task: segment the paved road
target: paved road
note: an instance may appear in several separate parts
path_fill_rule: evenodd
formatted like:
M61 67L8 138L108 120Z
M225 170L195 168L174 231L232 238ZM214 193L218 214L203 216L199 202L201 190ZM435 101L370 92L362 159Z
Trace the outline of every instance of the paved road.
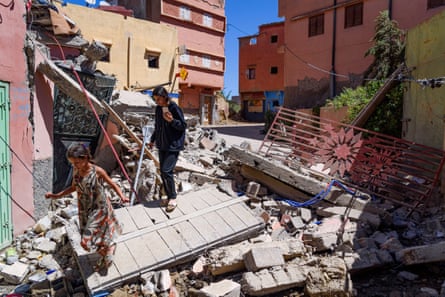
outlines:
M214 130L218 131L218 135L226 140L227 146L236 145L240 145L244 141L249 142L253 151L257 151L259 148L265 136L262 132L265 124L245 124L244 123L237 125L227 125L207 126L203 126L203 128L210 128Z

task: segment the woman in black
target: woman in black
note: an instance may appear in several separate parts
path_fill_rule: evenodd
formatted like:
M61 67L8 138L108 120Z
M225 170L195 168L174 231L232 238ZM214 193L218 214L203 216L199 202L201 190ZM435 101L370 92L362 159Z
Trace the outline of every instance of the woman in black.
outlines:
M177 195L175 187L174 175L173 173L179 156L179 152L184 149L185 133L187 126L181 108L174 102L170 98L166 89L162 87L156 87L153 91L152 96L155 100L157 105L155 112L155 126L148 145L151 149L155 144L158 151L161 177L163 185L168 201L166 211L172 211L177 207L176 197Z

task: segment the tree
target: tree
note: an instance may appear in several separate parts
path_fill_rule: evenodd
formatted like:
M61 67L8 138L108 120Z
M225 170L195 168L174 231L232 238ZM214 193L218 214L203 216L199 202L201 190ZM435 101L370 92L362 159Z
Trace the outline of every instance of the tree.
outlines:
M397 22L389 19L388 11L382 11L376 19L375 34L373 38L373 46L366 51L365 56L374 56L374 60L365 73L365 78L372 79L386 79L395 71L404 60L405 42L405 34L398 26Z

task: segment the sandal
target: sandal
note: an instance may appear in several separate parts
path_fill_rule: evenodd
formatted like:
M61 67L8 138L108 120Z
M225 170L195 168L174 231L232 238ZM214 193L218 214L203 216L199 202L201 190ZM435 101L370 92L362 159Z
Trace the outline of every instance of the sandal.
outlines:
M167 212L171 212L177 207L177 203L175 199L171 199L170 201L169 199L166 209Z
M113 261L113 256L114 255L111 254L101 257L93 268L95 272L98 272L105 269L108 269L111 265Z
M108 247L106 255L102 255L102 257L98 260L96 264L93 268L95 272L98 272L104 269L108 269L110 265L111 265L113 261L114 255L116 248L116 244L114 243Z

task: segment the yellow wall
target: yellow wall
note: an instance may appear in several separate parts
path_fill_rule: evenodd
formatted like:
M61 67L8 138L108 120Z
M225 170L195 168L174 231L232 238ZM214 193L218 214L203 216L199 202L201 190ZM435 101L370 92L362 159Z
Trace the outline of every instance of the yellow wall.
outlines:
M405 84L406 90L404 98L404 113L403 138L412 141L440 149L445 149L444 139L445 101L445 85L438 88L422 87L416 80ZM445 46L445 10L435 16L414 28L409 30L407 37L406 59L408 68L414 68L411 72L412 77L417 80L445 77L445 56L444 58Z
M111 44L110 57L110 62L98 62L97 69L108 75L115 75L117 79L116 88L121 89L125 87L148 87L166 83L174 80L174 74L178 71L176 51L178 44L177 32L175 28L144 20L123 16L119 14L81 6L69 4L63 7L57 6L61 11L76 23L81 30L82 37L90 42L96 40L106 44ZM148 68L148 62L145 56L147 50L153 50L160 53L159 68Z

